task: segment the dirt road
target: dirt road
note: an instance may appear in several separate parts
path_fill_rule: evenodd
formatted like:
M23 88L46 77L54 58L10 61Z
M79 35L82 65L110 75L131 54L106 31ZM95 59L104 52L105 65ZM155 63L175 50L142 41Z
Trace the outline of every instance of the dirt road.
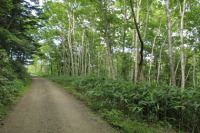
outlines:
M110 131L109 127L103 124L98 123L85 106L85 105L63 90L58 87L53 83L46 79L37 76L33 76L32 81L32 85L30 89L21 99L10 113L2 123L0 127L0 133L109 133Z

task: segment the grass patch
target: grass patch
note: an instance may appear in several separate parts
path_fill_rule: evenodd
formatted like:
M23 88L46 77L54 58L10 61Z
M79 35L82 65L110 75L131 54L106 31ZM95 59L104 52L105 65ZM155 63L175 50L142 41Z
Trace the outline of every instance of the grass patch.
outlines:
M8 114L9 111L12 106L13 105L17 103L21 97L21 96L25 94L28 89L29 89L31 85L31 81L27 81L24 86L23 84L18 91L11 95L10 96L11 99L10 99L8 103L4 104L0 103L0 119L1 121L3 117Z

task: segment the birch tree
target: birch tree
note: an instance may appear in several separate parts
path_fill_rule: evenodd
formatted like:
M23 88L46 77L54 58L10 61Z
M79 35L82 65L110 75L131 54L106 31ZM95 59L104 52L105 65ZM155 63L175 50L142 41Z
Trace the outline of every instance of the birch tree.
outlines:
M172 50L172 46L171 31L171 17L170 13L169 0L165 0L166 8L167 22L168 37L168 54L169 58L170 70L170 76L171 84L175 86L176 84L175 76L174 74L174 70L173 55L172 57L173 53Z

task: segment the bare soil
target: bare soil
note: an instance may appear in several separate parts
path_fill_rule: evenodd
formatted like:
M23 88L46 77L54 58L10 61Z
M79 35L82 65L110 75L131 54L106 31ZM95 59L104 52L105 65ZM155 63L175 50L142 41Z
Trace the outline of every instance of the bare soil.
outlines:
M32 83L31 87L23 97L19 101L8 115L0 124L0 133L108 133L114 131L106 124L100 124L97 119L99 118L94 115L91 115L91 113L87 107L81 102L62 89L58 87L53 83L46 79L37 76L33 76Z

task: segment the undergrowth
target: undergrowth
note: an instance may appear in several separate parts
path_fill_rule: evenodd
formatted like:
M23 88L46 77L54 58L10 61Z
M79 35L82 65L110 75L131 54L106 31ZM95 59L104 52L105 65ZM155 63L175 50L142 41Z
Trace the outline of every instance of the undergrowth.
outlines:
M132 84L128 82L120 80L116 80L108 79L104 77L100 77L93 75L91 76L74 77L66 76L49 76L48 78L65 86L67 90L69 90L78 98L85 101L91 108L93 110L100 113L109 123L123 132L139 133L156 132L165 132L162 127L169 129L176 129L178 133L182 130L195 133L200 132L200 89L198 88L194 89L192 88L184 90L173 86L163 85L156 86L155 84Z
M0 49L0 121L2 117L2 116L6 115L10 106L14 103L19 96L20 96L27 90L31 83L30 80L30 76L25 67L20 62L11 60L7 55L5 51L5 50Z

